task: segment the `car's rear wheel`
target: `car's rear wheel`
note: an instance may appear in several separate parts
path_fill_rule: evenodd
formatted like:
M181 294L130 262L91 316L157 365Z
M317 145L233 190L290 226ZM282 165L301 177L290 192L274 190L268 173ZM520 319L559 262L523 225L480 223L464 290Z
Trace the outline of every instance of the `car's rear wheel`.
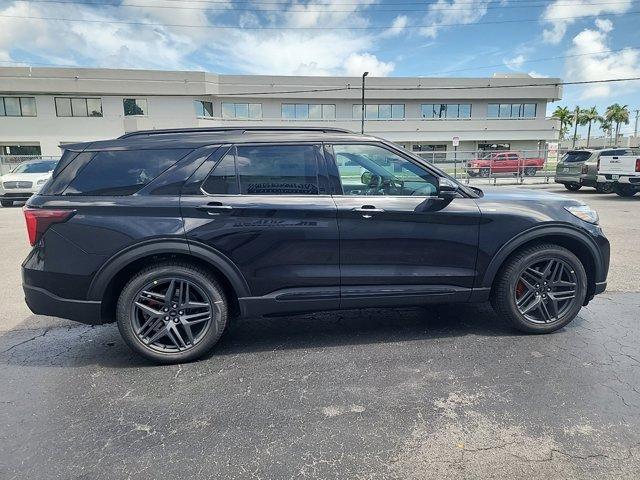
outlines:
M524 175L527 176L535 176L537 171L538 170L534 167L528 167L524 169Z
M479 174L481 177L485 177L485 178L490 176L491 172L489 168L482 168L481 170L480 168Z
M613 191L618 195L622 197L629 197L634 196L637 192L636 187L632 186L632 185L616 183L613 187Z
M116 312L118 327L126 343L136 352L147 358L159 363L181 363L197 359L211 350L221 337L227 325L227 305L223 289L209 272L188 264L176 263L166 263L153 266L143 270L134 276L124 288L119 298Z
M596 192L604 194L608 194L613 192L613 184L608 182L601 182L596 184Z
M518 330L529 333L550 333L563 327L573 320L583 305L587 290L587 276L583 265L573 253L562 247L551 244L542 244L523 249L511 257L502 268L492 289L492 303L496 311L501 317Z
M9 207L13 206L13 201L9 200L1 200L0 203L2 207Z
M581 185L577 184L570 183L566 183L565 185L564 183L565 188L570 191L577 191L581 189L582 187Z

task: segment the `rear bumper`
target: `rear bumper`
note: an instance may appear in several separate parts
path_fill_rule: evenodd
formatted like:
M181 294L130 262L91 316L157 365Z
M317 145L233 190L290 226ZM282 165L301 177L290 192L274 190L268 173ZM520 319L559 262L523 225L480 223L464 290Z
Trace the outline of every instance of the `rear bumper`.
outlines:
M94 325L103 323L101 319L101 301L87 301L63 298L55 295L44 289L23 284L23 288L25 296L25 301L30 310L35 314L59 317L87 324Z

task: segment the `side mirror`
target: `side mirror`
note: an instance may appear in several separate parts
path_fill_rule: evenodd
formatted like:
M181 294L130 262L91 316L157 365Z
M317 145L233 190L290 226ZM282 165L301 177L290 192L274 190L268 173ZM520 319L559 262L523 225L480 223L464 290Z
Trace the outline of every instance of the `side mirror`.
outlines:
M458 184L448 178L444 177L440 177L438 184L438 195L440 199L447 200L451 200L457 197L459 188Z

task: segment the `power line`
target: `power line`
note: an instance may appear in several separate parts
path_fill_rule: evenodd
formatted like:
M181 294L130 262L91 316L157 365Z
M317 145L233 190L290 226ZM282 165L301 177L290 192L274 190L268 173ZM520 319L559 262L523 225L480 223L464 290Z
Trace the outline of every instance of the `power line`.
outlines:
M329 8L318 10L305 9L306 5L301 4L295 5L281 4L289 8L285 10L274 8L238 8L232 5L227 7L210 7L206 5L202 6L132 4L112 3L98 3L74 0L20 0L26 3L55 4L65 5L66 4L96 7L138 8L155 9L197 10L218 11L240 11L263 12L302 13L350 13L355 9L337 9ZM371 4L353 4L354 7L359 7L376 12L427 12L424 8L415 9L395 8L381 8L389 5ZM541 8L546 7L550 3L541 3L537 0L527 0L527 2L539 2L526 5L487 5L482 8L489 9L510 9L514 8L525 9ZM469 7L462 8L456 7L438 7L436 12L447 11L462 11L477 10L478 6L474 3L464 3L457 2L456 5L469 5ZM628 4L628 1L615 1L611 2L596 2L584 4L588 6ZM555 3L554 6L574 6L576 3ZM432 3L422 3L423 6L436 5ZM333 4L326 6L331 7L335 5L348 5L348 4ZM276 2L269 2L264 4L273 4ZM394 6L403 4L390 4ZM321 7L322 3L316 6ZM260 5L261 1L256 3Z
M99 24L110 24L155 27L187 28L210 29L214 30L218 29L227 30L231 29L244 30L305 30L309 31L318 30L324 31L331 30L368 30L409 29L437 27L486 25L539 22L539 18L527 19L499 20L483 22L469 23L439 23L435 22L429 25L408 25L404 27L399 27L392 25L385 25L354 27L333 27L329 26L317 27L261 26L257 27L230 25L205 25L183 24L170 24L113 20L76 19L52 17L41 17L1 14L0 18L9 18L29 20L36 20ZM601 14L598 17L619 16L623 15L628 16L640 14L640 11L630 11L632 12ZM553 21L583 18L586 16L568 16L566 17L555 17Z
M519 64L532 63L544 61L580 57L620 52L629 49L640 48L640 46L628 46L627 48L604 50L586 53L566 55L531 59L518 62ZM59 64L40 62L24 62L16 60L14 61L0 61L0 64L10 64L12 65L25 63L29 63L29 65L37 65L53 67L78 68L101 68L99 67L81 67L77 65L65 64ZM431 75L438 75L465 71L476 70L500 67L505 66L505 61L504 63L489 65L481 65L463 69L443 70L445 71L432 72Z
M276 5L291 6L291 2L286 0L285 1L263 0L238 0L233 2L234 4L265 5ZM217 5L229 5L229 0L188 0L186 3L181 0L159 0L163 2L179 4L182 3L210 5L210 4ZM432 5L438 5L437 1L430 2L424 1L401 1L388 3L380 6L391 6L414 5L424 7L428 7ZM553 4L555 0L510 0L510 4L541 2L548 5ZM345 2L332 2L330 6L339 5L368 6L359 1L347 1ZM468 5L477 6L477 0L470 0L466 1L458 0L455 5ZM591 2L580 4L580 6L586 6L598 4L598 2ZM90 4L101 7L102 3L86 1ZM25 1L41 1L42 4L47 2L44 0L22 0ZM620 1L611 3L628 3ZM491 0L487 0L487 4Z
M629 77L628 78L563 82L534 83L515 85L490 85L468 86L412 87L379 87L371 86L367 87L367 91L422 91L445 90L467 90L505 88L516 88L535 87L576 85L593 84L609 83L640 80L640 77ZM262 95L276 95L300 93L313 93L327 91L323 89L312 89L310 90L282 91L272 92L274 91L225 93L219 96L239 96ZM360 91L360 85L350 86L338 87L330 91L349 90Z

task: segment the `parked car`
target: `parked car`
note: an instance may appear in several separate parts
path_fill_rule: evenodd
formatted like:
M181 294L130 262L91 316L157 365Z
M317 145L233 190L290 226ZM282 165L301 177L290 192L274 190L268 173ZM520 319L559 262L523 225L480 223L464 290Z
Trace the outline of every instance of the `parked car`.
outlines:
M576 191L584 186L594 188L600 193L609 193L613 192L613 183L606 181L603 177L598 181L598 170L601 157L606 156L614 156L631 154L633 150L624 148L602 150L588 149L571 150L566 153L558 163L556 169L555 182L562 184L570 191Z
M619 196L628 197L635 195L640 189L640 149L629 149L627 150L618 150L606 155L601 155L598 170L598 180L606 182L611 185L614 192Z
M465 186L421 158L379 138L338 129L233 127L135 132L114 140L64 146L65 152L47 185L27 202L24 212L32 250L22 265L26 303L34 313L56 316L91 324L116 322L126 343L138 353L159 363L183 362L201 357L216 344L234 318L341 309L491 301L500 317L523 332L548 333L563 327L597 294L605 291L610 246L598 224L597 213L580 201L542 192L519 190L486 191Z
M513 173L528 176L534 176L537 171L544 168L545 160L542 158L525 158L521 152L513 151L497 151L488 153L479 158L470 160L467 165L467 171L470 176L488 177L495 174Z
M55 167L57 162L56 160L32 160L23 162L16 166L11 172L0 177L0 204L4 207L11 207L15 201L25 201L35 193L46 183Z

